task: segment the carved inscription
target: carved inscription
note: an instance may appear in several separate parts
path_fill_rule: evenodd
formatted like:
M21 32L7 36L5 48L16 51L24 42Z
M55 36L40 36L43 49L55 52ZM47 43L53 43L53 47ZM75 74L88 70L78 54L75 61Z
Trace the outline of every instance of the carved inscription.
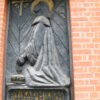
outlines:
M65 96L64 98L64 91L60 90L34 90L36 91L32 90L12 90L10 93L10 100L64 100Z

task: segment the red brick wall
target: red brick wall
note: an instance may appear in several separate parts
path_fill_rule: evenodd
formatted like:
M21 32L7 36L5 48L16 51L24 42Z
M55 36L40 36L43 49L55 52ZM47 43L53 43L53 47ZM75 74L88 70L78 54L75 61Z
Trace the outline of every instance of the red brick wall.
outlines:
M74 92L75 94L75 100L100 100L100 0L69 0L70 2L70 6L71 24L71 28L72 42L73 60L74 78L75 85L74 83L75 90ZM3 62L4 56L5 36L6 22L6 16L7 12L6 8L6 0L0 0L0 100L2 100L2 96L3 78L3 67L4 60Z
M100 0L70 0L70 4L71 22L72 40L73 58L74 78L75 84L75 100L100 100Z
M7 9L6 11L7 5L7 0L0 0L0 100L2 100L2 96L3 84L3 74L4 60L4 51L5 43L4 45L5 41L4 43L5 39L5 35L6 23L6 19ZM6 1L6 2L5 3L5 1Z

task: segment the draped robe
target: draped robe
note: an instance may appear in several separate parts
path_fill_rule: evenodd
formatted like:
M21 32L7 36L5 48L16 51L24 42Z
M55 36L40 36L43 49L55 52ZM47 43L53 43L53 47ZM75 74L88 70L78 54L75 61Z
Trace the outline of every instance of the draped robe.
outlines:
M69 66L59 63L61 62L60 60L64 57L66 56L67 58L66 53L67 55L65 48L62 46L62 51L61 51L63 55L62 58L61 58L58 53L59 53L59 49L61 49L61 48L57 49L57 46L55 42L54 33L55 35L54 31L51 26L51 20L49 19L45 16L41 16L41 14L35 18L31 27L31 33L30 40L28 44L24 50L23 54L20 56L27 56L27 58L30 63L31 64L26 64L23 72L24 75L26 80L26 84L29 86L69 86L70 84L70 79L68 75L68 74L65 73L64 69L65 67L65 71L66 70L65 66ZM59 44L58 42L58 47L60 47ZM58 34L60 32L60 28L59 30ZM66 37L63 34L64 38ZM60 34L62 34L61 32ZM59 42L59 39L58 40Z

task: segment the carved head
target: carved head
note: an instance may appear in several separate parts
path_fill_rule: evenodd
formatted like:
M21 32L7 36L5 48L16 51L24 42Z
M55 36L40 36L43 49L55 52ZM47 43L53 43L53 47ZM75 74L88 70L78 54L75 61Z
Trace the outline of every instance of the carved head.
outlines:
M54 7L54 4L53 0L34 0L32 3L31 11L32 10L33 11L38 4L42 2L46 4L48 7L51 13Z

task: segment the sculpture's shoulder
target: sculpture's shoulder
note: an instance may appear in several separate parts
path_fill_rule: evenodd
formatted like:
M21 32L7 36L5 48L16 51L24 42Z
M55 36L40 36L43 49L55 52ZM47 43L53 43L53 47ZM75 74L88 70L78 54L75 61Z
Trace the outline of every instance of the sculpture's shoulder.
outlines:
M44 16L40 16L36 17L32 24L33 25L37 25L35 24L41 23L47 26L50 26L50 22L48 18Z

